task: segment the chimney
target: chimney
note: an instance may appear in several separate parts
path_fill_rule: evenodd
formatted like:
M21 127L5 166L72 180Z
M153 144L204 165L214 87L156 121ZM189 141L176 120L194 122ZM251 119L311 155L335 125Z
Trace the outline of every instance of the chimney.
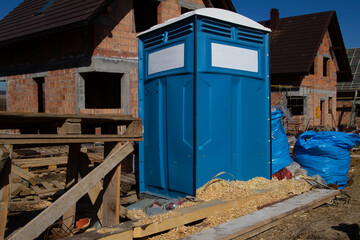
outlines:
M270 12L270 29L273 31L275 31L279 23L279 13L278 9L274 8L272 8Z

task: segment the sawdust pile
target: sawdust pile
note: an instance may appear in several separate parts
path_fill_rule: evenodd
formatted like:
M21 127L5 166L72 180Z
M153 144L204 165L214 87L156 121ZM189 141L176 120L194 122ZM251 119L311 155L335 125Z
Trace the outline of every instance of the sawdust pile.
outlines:
M139 226L146 225L152 223L159 223L163 221L165 219L173 217L179 214L177 212L169 211L168 212L161 214L155 215L151 217L144 218L135 223L135 226Z
M276 179L270 180L263 178L255 178L246 182L240 181L228 181L216 179L213 180L197 190L197 198L206 201L218 199L230 201L231 200L240 199L248 197L250 198L242 208L231 208L225 211L213 213L215 215L210 216L200 223L192 226L183 226L173 229L166 233L152 237L151 240L176 239L191 235L198 232L206 229L248 214L258 210L258 207L284 199L294 195L300 194L309 191L311 187L307 182L301 179L281 180L282 181ZM257 196L252 199L251 196Z
M144 218L147 218L147 214L145 213L140 209L136 210L128 210L126 214L126 216L132 220L136 220Z

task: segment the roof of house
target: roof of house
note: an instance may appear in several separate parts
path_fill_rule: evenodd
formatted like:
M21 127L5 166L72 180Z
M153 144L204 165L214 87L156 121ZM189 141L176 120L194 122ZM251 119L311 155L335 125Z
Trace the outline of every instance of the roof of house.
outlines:
M75 24L85 24L105 6L111 0L54 0L56 1L48 0L25 0L0 21L0 42L22 37L36 33L38 33L66 26L72 26ZM42 9L50 2L46 9Z
M83 26L89 23L100 12L112 2L112 0L25 0L0 21L0 43L8 42L8 41L24 37L32 36L32 35L69 27ZM212 0L207 2L207 6L220 7L235 11L235 9L230 0Z
M323 12L305 15L284 18L280 18L276 29L271 31L270 40L270 53L271 75L307 74L309 73L316 55L326 31L329 31L330 38L332 45L332 50L337 60L339 70L337 71L338 81L351 81L351 71L347 58L341 32L335 11ZM268 28L270 25L270 21L259 22Z
M356 83L360 83L360 48L353 48L351 49L347 49L347 53L351 69L353 76L353 82Z

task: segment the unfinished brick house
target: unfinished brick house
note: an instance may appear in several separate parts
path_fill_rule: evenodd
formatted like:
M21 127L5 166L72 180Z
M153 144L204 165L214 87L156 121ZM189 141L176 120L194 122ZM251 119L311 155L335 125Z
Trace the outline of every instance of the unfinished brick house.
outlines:
M309 129L313 128L330 129L337 126L336 119L336 96L337 98L336 88L337 82L350 82L352 77L339 25L335 11L324 12L306 15L283 18L279 18L279 13L277 9L272 9L270 15L270 21L260 22L264 25L271 28L272 32L270 38L270 62L271 84L271 101L272 105L285 105L291 112L296 123L291 125L288 121L288 131Z
M24 0L21 4L0 21L0 81L6 81L7 97L7 110L13 112L80 113L123 113L138 116L138 92L137 69L138 44L136 34L153 26L191 10L204 7L215 7L235 11L230 0L53 0Z
M338 124L341 129L349 128L352 129L360 126L360 100L359 102L360 95L360 48L354 48L350 49L346 49L353 77L353 80L350 82L342 82L338 83L337 88L337 104Z

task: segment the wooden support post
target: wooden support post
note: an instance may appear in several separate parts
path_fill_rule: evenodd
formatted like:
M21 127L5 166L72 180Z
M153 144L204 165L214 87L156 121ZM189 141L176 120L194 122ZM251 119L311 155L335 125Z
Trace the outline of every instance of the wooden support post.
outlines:
M104 191L102 206L102 212L103 214L101 222L103 223L103 226L110 226L119 223L119 213L117 204L120 204L120 185L120 178L118 172L119 170L121 175L121 165L119 165L114 169L108 173L104 179L103 187ZM105 157L109 154L114 147L114 143L105 143L104 149L104 153Z
M10 178L9 180L11 169L11 160L9 156L9 152L4 146L0 146L1 147L0 156L0 161L2 166L0 170L0 240L4 239L5 232L7 220L8 208L9 203L10 199L9 194L10 196Z
M120 186L118 188L117 185L120 185L120 176L119 178L117 172L119 170L121 175L121 166L119 165L106 175L104 179L103 186L104 192L102 206L102 211L103 215L101 221L103 226L110 226L119 223L119 213L117 204L120 204ZM104 160L113 150L117 143L111 142L106 142L104 145ZM118 130L117 126L112 125L108 125L101 130L106 134L117 134Z
M80 149L81 145L79 144L69 144L69 150L67 167L66 180L66 190L68 190L78 182L78 164L80 157ZM63 219L62 226L63 230L67 232L70 229L74 226L76 205L74 205L63 215Z
M37 237L60 217L84 195L112 170L129 154L134 150L130 142L123 144L123 146L117 145L114 149L102 163L83 178L74 186L66 192L52 204L33 219L29 223L19 230L11 235L8 239L10 240L19 239L19 240L26 239L33 239Z

